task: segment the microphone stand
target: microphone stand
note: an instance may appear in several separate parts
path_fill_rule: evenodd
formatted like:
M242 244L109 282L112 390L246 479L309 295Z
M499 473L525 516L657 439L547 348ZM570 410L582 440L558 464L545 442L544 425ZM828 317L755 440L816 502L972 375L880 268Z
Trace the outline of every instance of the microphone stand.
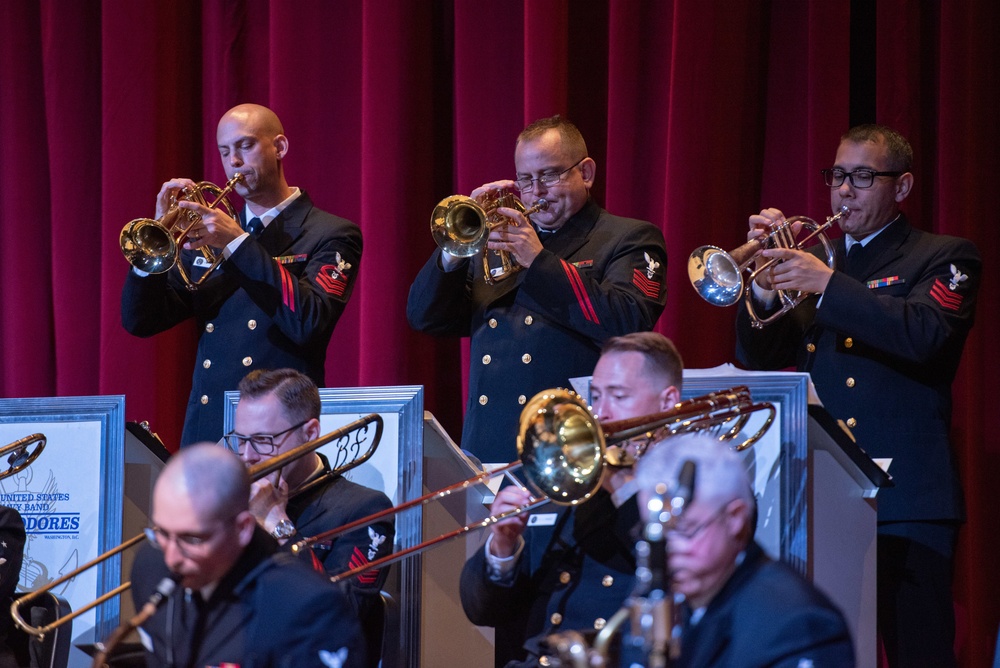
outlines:
M177 581L174 576L169 576L162 579L154 592L140 610L131 618L117 627L105 642L99 642L95 645L99 651L95 654L92 664L92 668L108 668L107 660L116 646L120 643L123 638L150 618L167 600L174 591L177 585Z

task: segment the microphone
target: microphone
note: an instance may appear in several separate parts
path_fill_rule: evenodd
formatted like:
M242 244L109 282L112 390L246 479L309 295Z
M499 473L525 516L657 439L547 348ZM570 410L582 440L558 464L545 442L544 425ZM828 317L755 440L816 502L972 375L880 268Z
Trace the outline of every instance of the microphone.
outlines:
M167 599L171 596L176 588L180 575L173 574L165 577L159 582L154 592L143 606L136 618L141 618L139 622L133 625L138 626L154 614L157 609L165 603Z

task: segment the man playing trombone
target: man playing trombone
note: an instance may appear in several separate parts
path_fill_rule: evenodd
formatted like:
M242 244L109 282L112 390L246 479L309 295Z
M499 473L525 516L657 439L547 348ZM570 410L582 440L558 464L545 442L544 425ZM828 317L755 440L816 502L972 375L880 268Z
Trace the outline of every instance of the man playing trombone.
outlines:
M556 508L551 506L492 524L485 546L466 562L461 579L461 598L466 614L475 625L496 627L496 665L534 665L543 650L541 642L545 636L566 629L601 629L632 589L636 565L634 553L635 537L632 533L639 521L633 469L626 467L604 477L602 489L580 506ZM593 409L603 421L646 416L673 408L679 402L683 365L678 351L666 337L650 331L609 338L595 367L591 387ZM513 484L500 490L491 508L491 516L521 507L531 499L527 491ZM635 442L625 446L633 458L639 455Z
M299 458L273 473L253 483L249 509L261 527L288 548L297 541L343 525L393 506L385 494L353 482L332 471L328 460L322 453L312 452ZM254 370L239 383L240 399L235 411L234 430L224 437L225 445L240 456L247 466L252 466L320 437L321 402L317 387L308 376L292 369ZM323 572L331 576L360 566L392 553L394 537L394 521L386 519L312 546L312 557ZM349 591L367 641L369 662L376 666L380 655L383 614L380 592L388 573L388 567L363 572L348 581Z
M248 508L251 482L241 461L221 447L203 444L182 450L167 463L155 485L153 495L151 542L138 552L132 571L133 595L137 610L147 602L159 601L161 607L140 626L140 635L147 652L147 666L185 668L226 665L263 668L274 666L363 666L364 646L356 616L344 592L297 559L279 552L277 542L260 528ZM158 588L169 593L171 578L178 586L164 597L156 595Z

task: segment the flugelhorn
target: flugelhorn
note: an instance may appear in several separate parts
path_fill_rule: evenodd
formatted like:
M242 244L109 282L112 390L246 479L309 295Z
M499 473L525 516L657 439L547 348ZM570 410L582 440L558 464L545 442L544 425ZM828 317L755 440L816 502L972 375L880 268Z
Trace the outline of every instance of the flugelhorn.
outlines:
M372 569L377 569L445 542L520 514L551 501L560 505L576 505L589 499L600 487L605 467L615 465L608 461L608 445L643 436L666 435L713 429L733 421L741 425L746 421L741 418L757 411L770 411L765 425L739 447L745 448L761 437L773 420L776 408L768 402L754 403L746 386L711 393L677 404L672 410L628 420L600 423L582 398L575 393L564 389L550 389L537 394L526 403L521 415L517 440L518 460L492 471L482 473L444 488L295 543L291 549L297 553L319 543L411 508L428 504L468 489L475 484L522 468L533 501L519 507L462 527L334 576L330 580L338 582ZM732 440L737 433L732 429L720 436L720 440Z
M779 261L774 259L758 265L744 281L743 274L759 257L763 250L775 248L804 250L806 244L815 239L824 248L826 263L831 269L835 269L836 257L833 245L825 233L833 224L849 216L851 210L843 205L838 212L819 225L812 219L802 216L789 218L773 225L767 233L749 241L728 253L715 246L709 245L700 247L689 255L688 266L689 280L700 296L711 304L718 306L732 306L744 295L752 326L759 329L776 320L800 304L810 293L786 290L776 291L782 308L767 318L760 318L753 308L751 286L756 277ZM796 238L796 224L810 233L800 240Z
M433 210L430 223L432 235L438 246L451 255L462 257L472 257L481 253L485 279L490 285L503 280L522 268L506 250L491 251L486 247L490 231L502 225L517 224L512 218L499 214L496 209L503 207L515 209L527 217L536 212L546 210L549 204L543 197L529 209L509 190L489 190L474 199L463 195L452 195L440 201Z
M15 474L32 464L42 452L47 442L46 436L41 433L36 433L24 437L4 446L0 447L0 457L8 455L8 468L0 473L0 480ZM36 446L29 454L28 447L37 442Z
M327 444L347 437L354 432L368 429L371 424L376 425L371 444L364 453L333 469L326 475L317 479L322 482L332 476L340 475L366 462L375 452L381 439L384 421L379 414L371 414L313 440L302 444L286 452L258 463L248 469L250 478L256 481ZM29 634L43 640L46 634L99 605L127 591L131 586L131 582L126 582L75 610L47 625L36 627L31 626L22 616L20 609L44 594L107 560L147 539L146 533L140 533L83 565L40 588L22 596L11 605L11 616L16 625ZM311 483L305 490L317 483Z
M190 290L196 290L224 259L222 254L205 245L199 250L208 266L201 278L194 282L179 258L180 247L187 240L189 231L201 220L201 216L178 206L178 201L192 201L212 209L220 207L234 220L238 214L227 198L237 184L243 182L245 176L236 172L223 189L207 181L203 181L182 190L178 196L173 197L166 213L159 219L140 218L130 221L123 229L120 235L120 247L128 262L137 269L149 274L163 273L176 266L185 285ZM211 202L206 197L206 192L214 198Z

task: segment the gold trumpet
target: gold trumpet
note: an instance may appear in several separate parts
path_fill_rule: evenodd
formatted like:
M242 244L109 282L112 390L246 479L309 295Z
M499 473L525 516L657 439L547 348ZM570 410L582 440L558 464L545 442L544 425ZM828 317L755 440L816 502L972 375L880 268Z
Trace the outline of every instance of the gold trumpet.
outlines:
M481 253L485 280L491 285L507 278L522 268L506 250L491 251L486 247L490 231L502 225L510 224L517 225L516 220L496 212L499 207L512 208L522 213L525 217L548 208L549 202L543 198L539 199L534 206L528 208L509 190L491 190L481 194L475 199L462 195L453 195L440 201L433 210L430 223L432 235L438 246L451 255L462 257L471 257Z
M8 454L8 468L0 474L0 480L15 474L32 464L42 452L47 442L46 436L41 433L36 433L24 437L6 445L0 447L0 457ZM35 443L39 444L29 453L28 447Z
M749 241L728 253L715 246L709 245L700 247L691 253L688 262L689 280L700 296L709 303L718 306L732 306L744 295L752 326L759 329L776 320L800 304L810 293L785 290L776 291L782 306L780 310L766 318L759 317L753 308L751 286L756 277L779 261L774 259L760 265L744 281L743 272L758 259L762 251L773 248L804 250L806 244L814 239L822 246L826 256L826 263L831 269L835 269L836 255L832 244L825 233L833 224L849 216L851 212L847 206L842 206L836 215L831 216L821 225L804 216L795 216L772 226L767 233ZM810 233L802 239L797 240L793 231L793 224L800 224L802 229Z
M328 474L309 484L304 491L334 476L340 475L366 462L375 452L381 439L384 421L379 414L371 414L317 438L300 445L286 452L256 464L248 469L250 478L256 481L327 444L346 437L351 433L365 429L371 424L376 424L371 446L361 455L332 470ZM28 634L44 640L45 635L93 608L127 591L131 586L131 582L126 582L79 608L47 625L36 627L31 626L22 616L20 609L46 593L93 567L147 539L146 534L141 533L100 555L85 564L42 587L22 596L10 606L11 616L16 625Z
M173 197L166 213L159 219L140 218L130 221L123 229L120 235L120 247L124 256L132 266L149 274L163 273L176 266L185 285L191 291L195 291L219 265L224 258L206 245L201 248L201 255L209 266L199 280L192 281L187 270L179 260L179 247L187 240L189 231L202 219L200 215L177 206L178 201L192 201L212 209L220 207L234 220L238 215L227 197L238 183L244 182L244 175L236 172L223 189L207 181L203 181L182 190L179 196ZM206 192L214 197L210 203L206 197Z
M519 460L490 472L486 472L407 502L300 541L292 546L293 552L298 553L316 543L322 542L413 507L425 505L466 489L479 482L522 468L533 500L519 507L462 527L331 577L332 582L339 582L371 569L377 569L472 531L484 528L552 501L559 505L577 505L589 499L600 487L605 466L617 466L608 455L608 443L618 443L644 435L649 441L657 437L716 428L735 420L741 427L750 413L766 410L770 413L765 425L739 448L744 449L760 438L774 419L775 409L771 403L753 403L747 386L739 386L679 403L671 410L628 420L600 423L580 396L566 389L552 389L539 393L526 403L521 415L517 443ZM738 430L731 429L719 438L726 441L734 438Z

